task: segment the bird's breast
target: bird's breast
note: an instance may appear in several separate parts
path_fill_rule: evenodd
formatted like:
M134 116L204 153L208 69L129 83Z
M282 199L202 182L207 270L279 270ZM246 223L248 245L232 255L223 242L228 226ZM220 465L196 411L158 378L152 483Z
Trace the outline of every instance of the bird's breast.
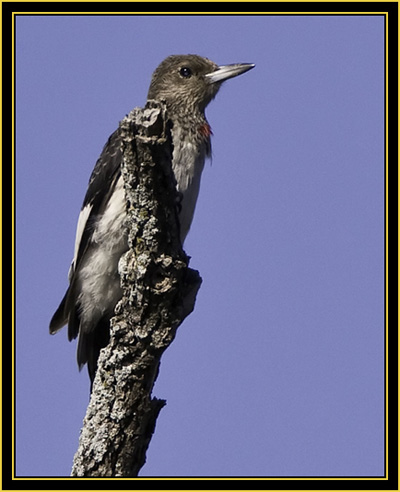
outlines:
M193 134L175 124L172 130L173 146L173 153L172 166L177 184L177 188L182 196L180 217L181 239L183 242L190 228L192 222L200 187L201 176L204 166L205 160L208 155L210 146L209 137L202 135L198 132Z

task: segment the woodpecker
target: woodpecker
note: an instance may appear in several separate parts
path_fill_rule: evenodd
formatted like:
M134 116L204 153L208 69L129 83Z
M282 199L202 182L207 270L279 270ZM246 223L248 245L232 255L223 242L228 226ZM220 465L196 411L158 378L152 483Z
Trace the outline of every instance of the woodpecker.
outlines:
M50 323L50 333L54 334L67 323L69 341L78 337L77 358L79 370L87 363L91 384L95 375L100 350L108 344L109 338L110 320L114 314L114 308L122 296L118 271L118 263L121 256L128 250L127 233L124 223L126 214L123 180L121 173L122 150L118 129L109 138L93 170L78 220L73 258L68 274L69 286ZM206 158L211 156L211 128L205 116L205 108L216 95L222 83L253 68L254 64L244 63L219 66L208 59L195 55L173 55L166 58L153 73L148 94L148 100L165 100L168 117L172 124L172 141L173 145L172 166L181 200L179 216L181 240L183 244L191 225L199 192L201 176Z

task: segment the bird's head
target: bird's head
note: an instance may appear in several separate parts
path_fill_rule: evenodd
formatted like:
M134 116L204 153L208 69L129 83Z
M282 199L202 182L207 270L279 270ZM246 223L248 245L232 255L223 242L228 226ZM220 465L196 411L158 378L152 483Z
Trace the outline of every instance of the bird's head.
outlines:
M208 104L216 95L223 81L241 74L253 68L254 64L238 64L219 66L210 60L197 55L173 55L166 58L157 68L153 74L148 94L148 99L165 100L170 116L203 112Z

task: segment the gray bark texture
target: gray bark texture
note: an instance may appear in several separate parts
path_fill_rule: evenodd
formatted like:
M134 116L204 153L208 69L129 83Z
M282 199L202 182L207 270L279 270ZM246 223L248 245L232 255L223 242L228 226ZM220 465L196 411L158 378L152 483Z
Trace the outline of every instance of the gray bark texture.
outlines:
M75 455L71 477L136 477L145 462L145 456L160 411L166 402L151 396L153 386L158 373L161 355L174 339L177 328L193 309L201 279L198 272L188 267L189 261L181 246L178 220L179 200L172 168L172 146L169 123L164 104L150 100L144 109L134 109L120 124L119 130L123 154L122 170L127 204L127 225L129 233L129 250L119 261L119 271L124 294L116 309L116 315L111 321L111 337L109 345L101 351L91 397L79 439L79 447Z

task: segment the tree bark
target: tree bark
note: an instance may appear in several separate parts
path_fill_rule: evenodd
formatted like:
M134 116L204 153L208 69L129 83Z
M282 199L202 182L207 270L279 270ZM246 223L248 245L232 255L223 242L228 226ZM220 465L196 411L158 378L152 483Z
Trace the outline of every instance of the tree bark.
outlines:
M111 321L110 344L101 351L91 397L79 439L79 447L75 455L71 477L135 477L145 462L145 456L160 411L166 402L150 395L158 373L161 355L174 339L178 327L193 308L201 280L199 273L188 267L189 261L181 246L178 221L179 198L172 169L172 145L169 122L164 104L150 100L144 109L134 109L120 124L119 130L123 156L122 170L125 186L129 250L120 260L119 265L123 297L116 307L116 315Z

